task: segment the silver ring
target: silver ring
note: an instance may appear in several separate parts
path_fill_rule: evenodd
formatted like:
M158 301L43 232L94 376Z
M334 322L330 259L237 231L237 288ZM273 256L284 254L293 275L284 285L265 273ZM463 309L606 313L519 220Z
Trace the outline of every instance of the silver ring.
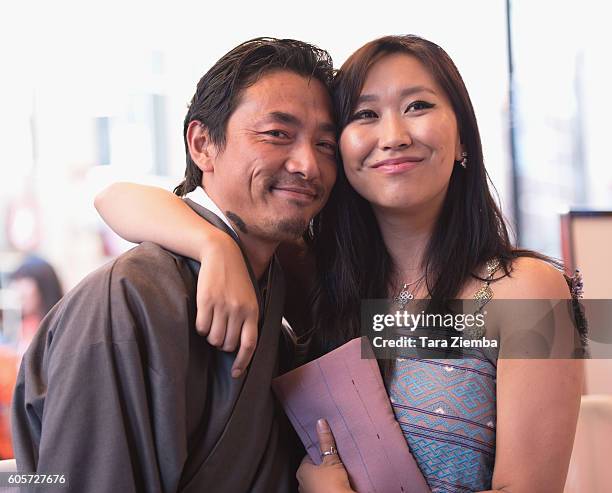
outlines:
M322 452L321 453L321 459L324 459L324 457L332 455L338 455L338 453L334 446L331 446L329 450Z

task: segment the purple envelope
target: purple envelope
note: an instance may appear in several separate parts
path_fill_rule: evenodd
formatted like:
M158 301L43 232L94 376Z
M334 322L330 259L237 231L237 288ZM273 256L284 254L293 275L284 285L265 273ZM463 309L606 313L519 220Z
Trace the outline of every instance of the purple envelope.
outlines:
M314 463L319 465L321 461L315 424L319 418L326 418L334 435L341 459L346 468L353 488L360 493L431 493L429 488L409 449L400 427L396 420L377 363L366 337L355 339L318 359L285 374L273 380L272 387Z

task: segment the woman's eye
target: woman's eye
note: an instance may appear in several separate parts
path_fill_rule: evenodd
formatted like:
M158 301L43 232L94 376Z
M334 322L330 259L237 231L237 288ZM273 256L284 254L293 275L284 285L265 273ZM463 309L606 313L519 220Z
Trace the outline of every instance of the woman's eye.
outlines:
M419 111L431 108L435 105L434 104L423 101L416 101L412 103L407 107L406 112L412 112Z
M362 110L357 112L353 115L352 120L361 120L365 119L376 118L377 117L376 113L371 110Z

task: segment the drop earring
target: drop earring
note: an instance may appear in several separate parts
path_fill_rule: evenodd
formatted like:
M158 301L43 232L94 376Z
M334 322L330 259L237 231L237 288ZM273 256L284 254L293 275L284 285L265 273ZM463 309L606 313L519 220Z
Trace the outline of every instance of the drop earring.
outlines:
M460 162L460 164L464 169L468 167L467 166L468 158L467 160L468 153L464 151L464 152L461 153L462 159Z

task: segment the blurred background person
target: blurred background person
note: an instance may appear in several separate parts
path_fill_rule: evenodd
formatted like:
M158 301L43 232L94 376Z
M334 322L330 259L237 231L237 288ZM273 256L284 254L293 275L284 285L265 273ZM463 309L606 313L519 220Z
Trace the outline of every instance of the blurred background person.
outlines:
M23 262L9 277L8 289L14 292L21 312L21 320L20 329L15 340L8 339L0 343L0 459L12 457L9 416L11 398L16 379L18 367L22 356L44 317L63 295L62 288L58 277L53 267L41 257L30 255Z
M19 352L23 353L34 335L42 319L60 299L63 295L61 284L55 271L49 263L40 257L33 255L28 257L10 276L9 288L17 292L21 307L22 320L21 333L19 339Z

